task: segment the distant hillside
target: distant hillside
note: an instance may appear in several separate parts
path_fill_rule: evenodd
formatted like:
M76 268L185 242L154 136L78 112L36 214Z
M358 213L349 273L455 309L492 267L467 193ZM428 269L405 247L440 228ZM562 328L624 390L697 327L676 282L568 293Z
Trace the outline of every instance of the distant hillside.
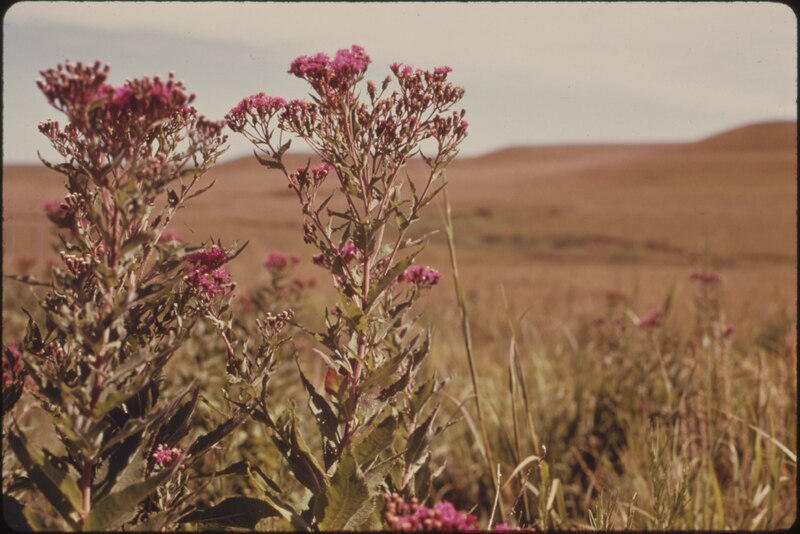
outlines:
M713 135L694 144L709 148L736 150L794 150L797 146L797 121L773 121L747 125Z

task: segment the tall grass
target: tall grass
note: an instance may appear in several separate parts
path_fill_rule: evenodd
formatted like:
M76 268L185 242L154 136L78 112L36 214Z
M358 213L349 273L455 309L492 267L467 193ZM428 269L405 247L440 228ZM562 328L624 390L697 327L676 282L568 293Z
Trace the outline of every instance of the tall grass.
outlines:
M453 412L465 415L465 423L452 428L437 442L436 457L446 467L437 480L438 498L447 498L465 507L474 502L482 515L491 516L496 497L497 463L503 476L499 500L506 505L506 521L539 528L624 529L786 529L796 519L797 447L796 321L789 310L758 318L758 327L745 332L727 332L722 297L725 285L686 283L686 290L695 292L692 318L671 315L671 295L665 297L663 325L639 327L629 299L599 307L595 313L565 323L555 318L533 318L503 305L502 296L491 302L468 302L452 255L459 310L443 308L432 314L441 326L432 358L437 371L453 378L447 388ZM452 250L455 231L445 209L445 229ZM491 464L484 451L493 451Z

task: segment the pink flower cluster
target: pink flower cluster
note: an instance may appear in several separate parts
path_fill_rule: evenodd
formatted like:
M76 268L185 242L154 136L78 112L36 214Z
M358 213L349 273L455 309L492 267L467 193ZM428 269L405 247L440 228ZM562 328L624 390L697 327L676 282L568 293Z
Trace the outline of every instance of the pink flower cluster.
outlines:
M302 189L310 185L311 186L316 187L320 185L330 172L335 168L332 164L324 163L310 169L303 167L298 168L290 178L290 179L295 180L298 187ZM309 181L309 175L311 179Z
M225 118L229 126L235 131L241 131L250 119L253 123L258 119L263 121L267 121L272 117L283 110L286 105L284 98L269 96L262 92L258 94L246 97L230 110Z
M160 444L152 456L155 462L159 467L166 468L170 467L174 462L180 458L182 451L180 448L167 448L162 444Z
M344 263L348 263L358 256L358 250L355 244L351 241L348 241L339 247L338 254ZM312 262L317 265L327 268L330 267L323 253L317 253L312 256Z
M235 284L231 281L231 277L224 265L229 260L226 253L221 247L213 247L208 250L195 253L186 257L186 261L190 264L190 268L184 277L185 281L196 295L203 300L208 300L216 296L225 294L231 291Z
M689 278L694 281L698 282L702 285L709 285L714 284L721 283L722 279L721 275L713 272L709 272L691 271L689 274Z
M284 108L280 116L279 128L287 128L301 135L311 136L314 130L319 121L320 116L318 112L318 106L314 103L299 99L292 99Z
M333 96L334 92L348 88L366 71L371 60L362 47L353 44L350 49L340 49L332 61L326 54L321 52L313 56L300 56L293 61L288 72L298 77L306 80L322 95Z
M263 263L264 266L272 270L283 270L289 266L298 264L301 260L296 255L288 256L280 252L270 252L267 256Z
M398 278L398 281L415 285L420 288L433 286L433 285L437 284L441 277L441 274L433 268L419 265L409 266Z
M445 501L438 502L432 507L420 506L416 498L412 498L410 503L406 503L397 493L385 497L387 502L385 518L390 527L394 531L477 531L477 516L457 511L452 503Z
M200 145L215 148L226 140L221 134L223 124L206 120L190 105L194 98L171 72L165 81L161 77L132 79L117 87L105 82L110 68L98 62L91 66L69 62L40 72L42 79L36 83L50 104L67 115L69 123L62 129L56 121L45 121L39 125L39 131L48 138L59 153L68 158L83 159L88 158L92 161L101 161L125 155L132 157L134 152L151 154L144 146L156 143L162 131L173 132L182 127L188 127L190 137Z

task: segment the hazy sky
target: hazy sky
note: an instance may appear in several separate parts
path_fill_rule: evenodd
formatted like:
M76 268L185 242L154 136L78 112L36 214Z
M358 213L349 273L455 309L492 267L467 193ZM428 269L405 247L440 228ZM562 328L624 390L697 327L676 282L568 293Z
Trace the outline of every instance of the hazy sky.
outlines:
M470 134L461 153L477 154L511 145L692 140L749 122L777 119L796 119L797 73L797 23L794 13L783 4L760 2L725 3L444 3L102 2L21 2L10 7L3 19L3 155L6 162L35 161L37 149L51 155L36 128L39 121L60 116L46 104L35 85L39 71L69 59L90 62L99 59L110 64L112 85L140 75L165 75L172 69L197 96L196 107L211 118L220 118L244 96L260 91L292 99L307 95L305 83L285 73L295 56L362 44L373 60L367 76L381 81L394 60L426 68L447 64L453 67L452 80L465 88ZM228 157L247 153L250 145L235 137Z

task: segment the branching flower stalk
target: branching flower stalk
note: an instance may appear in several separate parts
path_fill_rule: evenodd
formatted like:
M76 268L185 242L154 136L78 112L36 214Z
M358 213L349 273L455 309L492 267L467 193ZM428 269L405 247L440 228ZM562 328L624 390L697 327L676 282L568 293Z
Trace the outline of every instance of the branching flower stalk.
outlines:
M256 148L256 156L262 165L282 172L302 205L304 240L318 249L313 261L330 272L339 302L326 312L326 330L314 334L327 350L318 352L328 369L323 396L305 380L314 412L318 413L323 441L324 466L318 486L308 484L316 492L328 485L327 472L337 476L335 466L346 463L350 455L360 456L358 448L381 424L387 429L404 422L406 447L397 446L396 454L405 457L396 482L397 489L407 489L415 474L430 457L426 444L438 429L432 426L432 416L424 421L419 417L424 403L439 386L434 380L414 390L414 376L428 351L430 334L415 334L405 315L422 292L439 281L438 271L412 263L426 241L424 236L411 238L409 231L423 209L443 187L443 174L468 132L463 110L453 110L465 92L448 81L449 66L427 71L396 63L380 85L363 79L371 59L360 46L351 46L330 58L324 53L294 59L288 73L307 81L313 90L309 100L286 100L261 93L245 98L225 116L231 129L244 135ZM293 137L302 139L321 161L321 165L288 169L284 158ZM428 167L423 177L411 177L406 170L409 159L420 157ZM316 511L315 521L327 527L324 508ZM360 462L359 470L367 473L379 455L375 454L372 462ZM263 417L281 435L280 425L270 419L265 405ZM387 434L387 446L395 441Z
M188 336L195 321L228 297L233 284L224 266L230 258L226 251L216 247L184 258L186 248L178 242L160 239L171 218L188 200L211 187L196 191L194 187L225 149L224 123L207 120L191 104L194 98L175 77L132 79L117 87L106 83L109 66L68 63L42 72L38 85L50 104L66 116L66 126L49 119L38 126L64 160L60 163L42 163L66 177L67 196L56 206L47 206L47 215L59 230L61 266L53 269L50 290L40 301L47 322L44 336L31 318L21 353L36 399L49 416L67 455L61 459L46 450L44 457L14 423L8 442L38 488L71 528L95 529L114 528L148 512L146 497L175 475L185 455L176 445L181 432L173 432L167 441L159 441L184 403L186 392L168 400L160 399L162 368ZM169 463L151 453L169 447ZM142 479L128 473L125 465L139 466ZM113 509L109 496L126 504L127 510ZM53 486L52 476L61 471L62 482Z

